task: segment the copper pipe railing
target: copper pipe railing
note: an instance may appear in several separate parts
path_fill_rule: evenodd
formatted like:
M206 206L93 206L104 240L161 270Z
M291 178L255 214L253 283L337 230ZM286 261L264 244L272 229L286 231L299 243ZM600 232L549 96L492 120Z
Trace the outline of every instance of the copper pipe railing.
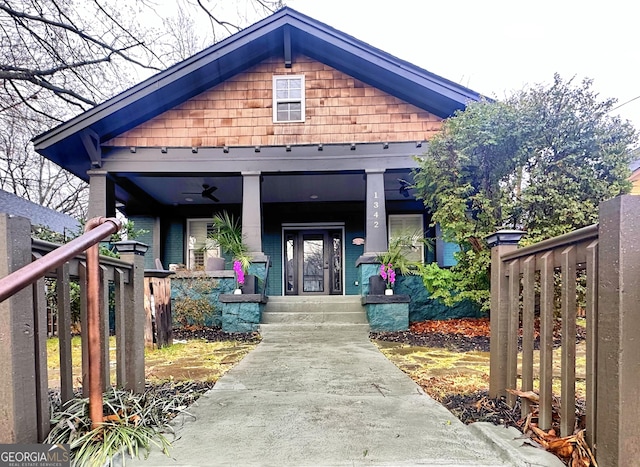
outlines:
M100 335L99 270L99 260L98 243L108 236L119 231L122 225L118 219L112 218L97 217L88 221L83 235L62 246L0 280L0 303L25 287L33 283L50 271L59 267L69 260L86 250L87 270L87 334L89 352L88 362L89 412L93 428L98 427L103 421L102 379L101 368L102 343Z
M106 218L100 217L89 220L87 226L94 221L95 228L81 236L47 254L41 258L25 266L0 280L0 303L25 287L33 283L48 272L60 266L75 256L85 251L91 246L96 244L108 236L120 230L121 226L121 221L114 218Z

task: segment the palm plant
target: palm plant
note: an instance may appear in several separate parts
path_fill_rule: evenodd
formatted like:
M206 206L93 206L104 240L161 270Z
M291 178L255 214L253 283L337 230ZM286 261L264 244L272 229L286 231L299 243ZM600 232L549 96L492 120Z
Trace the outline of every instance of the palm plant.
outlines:
M412 275L419 274L419 267L420 261L410 260L409 255L411 251L416 249L416 240L424 242L429 246L426 239L413 233L404 233L392 238L389 243L388 251L378 254L376 260L383 265L387 265L391 264L393 269L398 273L402 275Z
M251 260L248 246L244 243L244 239L242 233L242 228L239 219L235 218L226 211L222 211L214 215L213 220L213 231L208 237L215 241L220 247L223 253L231 256L234 261L239 261L244 271L248 270Z

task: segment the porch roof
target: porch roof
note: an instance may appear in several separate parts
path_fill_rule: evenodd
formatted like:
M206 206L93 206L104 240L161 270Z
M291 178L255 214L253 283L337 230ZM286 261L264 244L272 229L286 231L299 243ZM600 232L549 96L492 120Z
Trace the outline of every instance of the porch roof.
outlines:
M443 118L450 116L469 102L479 100L480 94L380 50L290 8L285 7L274 14L125 91L47 132L34 138L35 150L83 179L88 180L87 170L102 163L102 143L162 113L272 56L282 56L286 63L293 53L300 53L322 62L368 84Z

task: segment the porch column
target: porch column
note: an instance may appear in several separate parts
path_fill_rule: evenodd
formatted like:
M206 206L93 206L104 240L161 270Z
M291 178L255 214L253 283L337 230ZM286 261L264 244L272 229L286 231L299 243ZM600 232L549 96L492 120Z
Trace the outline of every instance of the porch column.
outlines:
M637 440L640 436L638 387L640 383L640 307L640 240L640 197L633 195L623 195L601 203L599 211L598 278L597 351L595 436L589 434L596 445L596 454L599 465L616 466L637 464L640 453Z
M241 172L243 179L243 194L242 217L242 231L243 237L251 253L255 253L262 254L262 247L261 236L262 232L261 217L261 172L257 171Z
M104 217L115 217L115 188L113 184L107 177L107 171L101 170L90 170L86 173L89 175L90 190L89 188L89 199L87 213L87 219L101 216Z
M374 256L378 253L388 251L388 246L387 226L386 217L386 208L384 184L384 175L385 169L369 169L365 171L366 175L366 223L364 256Z

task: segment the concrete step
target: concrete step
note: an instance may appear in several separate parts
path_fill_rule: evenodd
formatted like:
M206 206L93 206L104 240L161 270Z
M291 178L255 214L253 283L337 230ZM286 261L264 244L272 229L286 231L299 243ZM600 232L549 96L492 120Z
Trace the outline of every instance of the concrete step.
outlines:
M282 296L276 297L270 296L262 316L262 323L267 324L281 323L298 324L330 323L343 324L368 324L366 313L360 302L360 296Z

